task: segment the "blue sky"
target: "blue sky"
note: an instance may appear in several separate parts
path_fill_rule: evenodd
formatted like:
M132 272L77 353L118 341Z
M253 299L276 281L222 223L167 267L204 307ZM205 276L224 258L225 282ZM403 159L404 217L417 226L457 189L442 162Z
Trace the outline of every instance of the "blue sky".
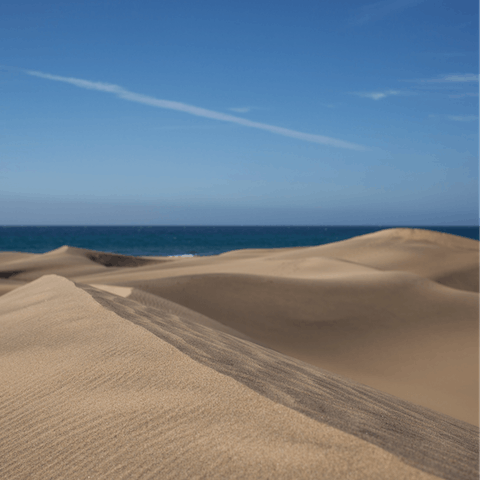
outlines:
M303 1L152 1L96 0L75 2L18 0L0 5L0 225L23 225L472 225L478 223L478 3L470 0Z

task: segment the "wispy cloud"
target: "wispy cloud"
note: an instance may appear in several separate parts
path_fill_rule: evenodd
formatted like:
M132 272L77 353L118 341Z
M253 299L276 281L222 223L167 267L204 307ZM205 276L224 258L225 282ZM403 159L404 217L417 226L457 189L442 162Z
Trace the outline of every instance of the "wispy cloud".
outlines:
M469 98L478 97L478 89L479 75L472 73L450 73L448 74L440 74L434 77L428 78L406 79L400 81L409 83L412 90L421 93L440 95L445 95L452 99Z
M267 124L252 121L239 117L210 110L179 102L159 99L129 91L120 86L113 84L100 82L96 82L70 77L66 77L35 71L27 71L26 69L25 73L32 76L59 82L67 83L81 88L113 94L122 99L160 108L178 111L201 117L227 122L233 123L252 128L268 131L272 133L305 141L341 148L356 150L368 150L364 146L349 142L325 136L301 132Z
M449 115L446 117L450 120L460 122L465 122L476 121L478 120L478 116L474 115Z
M479 75L470 73L464 73L462 74L448 74L440 75L435 78L414 80L414 81L422 83L478 83L479 79Z
M432 118L437 118L446 119L452 121L461 122L465 122L478 121L478 116L476 115L446 115L430 114L429 117Z
M424 0L384 0L377 2L360 7L354 11L351 17L351 23L357 25L362 25L370 22L375 21L406 8L414 6L422 2Z
M352 92L353 95L356 95L363 98L368 98L374 100L380 100L390 96L406 95L408 93L396 90L385 90L387 91L367 92Z
M469 93L452 94L448 96L451 98L458 98L473 97L477 97L479 96L478 92L467 92Z

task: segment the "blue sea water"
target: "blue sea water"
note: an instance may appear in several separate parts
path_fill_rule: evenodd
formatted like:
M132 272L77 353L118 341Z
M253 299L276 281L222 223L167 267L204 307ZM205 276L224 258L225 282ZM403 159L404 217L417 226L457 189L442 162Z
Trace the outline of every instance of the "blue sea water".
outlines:
M36 253L43 253L66 245L100 251L140 256L201 255L213 255L236 249L253 248L269 248L311 246L329 243L385 229L391 227L359 226L277 226L262 227L220 226L202 227L188 226L53 226L0 226L0 251L14 251ZM414 227L434 230L479 240L479 227Z

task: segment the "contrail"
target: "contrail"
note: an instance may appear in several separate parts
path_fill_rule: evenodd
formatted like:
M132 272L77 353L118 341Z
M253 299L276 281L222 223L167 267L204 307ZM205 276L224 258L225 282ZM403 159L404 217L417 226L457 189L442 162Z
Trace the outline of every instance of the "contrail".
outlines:
M94 82L86 80L49 74L36 71L23 70L26 74L50 80L61 82L68 83L81 88L100 91L113 94L122 99L144 104L150 106L184 112L193 115L237 124L266 131L284 136L295 138L301 140L342 148L350 149L360 151L368 149L364 146L329 137L320 135L305 133L271 125L252 121L243 118L190 105L179 102L160 99L136 93L129 91L118 85L100 82Z

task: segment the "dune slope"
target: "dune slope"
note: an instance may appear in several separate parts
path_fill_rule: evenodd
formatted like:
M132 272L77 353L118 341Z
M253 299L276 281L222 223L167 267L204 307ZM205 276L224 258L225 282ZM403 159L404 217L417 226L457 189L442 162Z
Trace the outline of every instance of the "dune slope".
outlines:
M80 288L59 276L47 276L0 297L0 371L2 388L0 392L0 477L7 478L285 478L472 479L478 476L478 428L341 378L233 336L167 312L89 286Z
M236 330L275 350L411 401L478 425L478 294L449 288L415 275L401 272L378 272L367 274L342 276L320 280L285 279L265 276L215 274L178 277L133 283L136 287L185 306Z
M269 348L307 363L478 426L478 272L479 242L451 235L424 230L403 228L386 230L327 245L300 248L241 250L210 257L178 258L136 258L69 247L65 247L40 255L10 252L0 253L0 294L14 290L46 274L57 273L78 283L94 285L132 300Z

